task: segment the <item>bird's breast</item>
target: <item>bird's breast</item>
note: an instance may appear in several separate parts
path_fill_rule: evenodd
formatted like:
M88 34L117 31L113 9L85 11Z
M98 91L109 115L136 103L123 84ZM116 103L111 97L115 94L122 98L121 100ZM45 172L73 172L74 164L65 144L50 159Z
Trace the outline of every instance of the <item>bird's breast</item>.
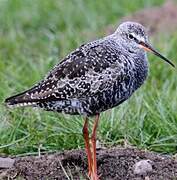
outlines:
M147 76L148 72L148 68L147 59L143 58L136 59L136 56L132 61L132 59L127 56L123 56L125 57L120 59L122 59L121 65L120 63L117 67L115 64L111 65L115 67L111 67L112 71L109 75L110 78L106 78L109 80L104 81L100 87L100 91L92 97L89 97L89 99L87 102L88 108L91 113L91 114L95 114L117 106L126 100L130 98L130 97L144 82ZM100 86L99 85L97 81L97 86L95 86L95 88ZM138 60L135 62L133 61Z

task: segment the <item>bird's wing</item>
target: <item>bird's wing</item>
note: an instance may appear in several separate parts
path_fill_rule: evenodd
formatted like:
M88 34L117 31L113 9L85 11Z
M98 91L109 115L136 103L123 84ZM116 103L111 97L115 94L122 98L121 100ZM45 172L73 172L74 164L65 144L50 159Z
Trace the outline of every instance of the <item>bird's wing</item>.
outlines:
M43 100L58 100L74 98L81 98L92 95L100 91L110 87L115 76L115 74L121 73L121 69L117 68L122 65L117 61L119 58L119 52L114 52L115 50L105 45L105 43L95 41L95 42L89 43L81 46L70 54L50 71L48 75L42 81L32 88L22 93L12 97L15 103L22 102L20 103L27 102L35 102Z

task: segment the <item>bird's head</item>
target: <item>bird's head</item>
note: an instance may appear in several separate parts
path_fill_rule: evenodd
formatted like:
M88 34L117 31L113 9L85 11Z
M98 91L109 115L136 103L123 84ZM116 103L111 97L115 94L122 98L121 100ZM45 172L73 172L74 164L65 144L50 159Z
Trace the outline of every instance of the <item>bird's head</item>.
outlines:
M170 61L170 60L163 56L150 45L148 41L148 36L145 27L138 23L132 22L125 22L121 24L120 24L115 33L114 33L125 48L131 53L135 53L139 51L147 51L152 53L159 57L174 67L176 66Z

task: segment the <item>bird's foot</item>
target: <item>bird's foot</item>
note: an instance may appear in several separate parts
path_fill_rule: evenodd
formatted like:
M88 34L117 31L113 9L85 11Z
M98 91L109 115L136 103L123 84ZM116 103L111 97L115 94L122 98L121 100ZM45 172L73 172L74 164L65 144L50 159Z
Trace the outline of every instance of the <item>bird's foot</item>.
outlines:
M100 175L99 177L96 173L92 173L90 177L91 177L91 180L100 180Z

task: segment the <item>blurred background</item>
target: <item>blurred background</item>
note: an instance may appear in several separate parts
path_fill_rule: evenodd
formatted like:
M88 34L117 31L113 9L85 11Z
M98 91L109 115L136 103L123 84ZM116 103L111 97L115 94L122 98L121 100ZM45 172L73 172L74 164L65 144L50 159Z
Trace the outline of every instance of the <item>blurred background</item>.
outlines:
M67 149L80 148L84 146L82 135L83 119L79 116L72 116L59 114L52 112L47 112L30 108L23 108L9 109L5 107L3 103L4 99L29 88L43 78L50 69L70 52L83 43L100 38L113 32L122 21L129 20L140 22L148 28L151 42L160 52L177 64L177 1L151 0L144 1L136 0L127 2L123 0L99 0L95 1L85 0L40 0L36 1L20 0L2 0L0 3L0 109L0 154L14 155L37 154L40 146L41 152L50 152ZM152 55L148 55L150 67L149 77L145 85L134 94L131 99L126 102L119 107L107 111L102 114L98 132L99 145L109 147L119 145L130 145L163 153L177 153L177 70L173 69L165 63Z

